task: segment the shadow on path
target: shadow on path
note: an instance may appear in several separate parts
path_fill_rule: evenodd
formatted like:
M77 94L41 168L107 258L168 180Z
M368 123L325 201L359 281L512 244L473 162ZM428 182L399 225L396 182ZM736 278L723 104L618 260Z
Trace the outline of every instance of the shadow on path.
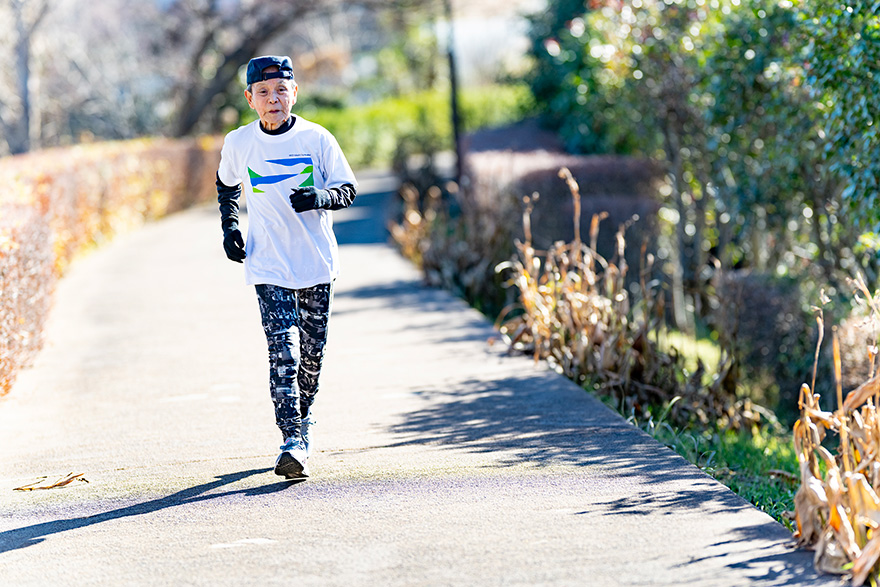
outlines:
M496 453L498 467L531 464L539 468L560 465L581 467L588 492L583 498L584 509L573 515L620 517L621 523L630 527L641 516L647 541L658 516L702 516L751 510L753 506L656 441L589 397L579 398L571 383L552 373L538 373L486 381L464 381L454 392L423 388L413 392L432 400L425 408L405 414L405 421L390 428L402 439L392 446L439 446L444 449L481 453ZM827 584L827 579L818 575L812 564L812 552L794 550L790 533L768 516L727 531L728 540L717 542L679 566L684 569L705 560L729 560L728 569L745 569L764 585L794 585ZM549 485L555 484L552 473L541 481ZM778 545L790 543L792 550L780 552ZM693 580L705 585L705 576ZM744 560L743 551L754 552Z
M419 314L432 316L430 322L420 319L418 323L418 329L425 342L429 345L469 341L485 341L499 335L487 318L471 308L462 300L442 289L428 287L416 280L396 280L391 282L346 290L337 290L333 299L343 301L352 300L358 303L333 308L335 316L374 312L375 310L390 309L397 311L416 310ZM455 324L450 326L450 316L454 316ZM378 330L384 326L378 322L375 326Z
M389 233L386 226L388 219L392 217L392 204L395 192L365 192L358 194L352 206L346 210L334 212L334 231L339 245L362 245L387 243L389 239Z
M234 483L246 478L271 471L271 469L254 469L218 476L214 481L189 488L164 497L89 516L69 519L45 522L11 530L0 532L0 554L40 543L49 536L118 519L146 514L169 508L233 495L258 496L279 492L298 483L297 481L282 481L248 489L207 494L211 491Z
M553 373L541 372L490 380L461 381L454 391L424 388L411 391L431 401L424 408L405 415L405 421L390 428L401 439L395 446L430 445L476 453L496 453L500 467L528 463L541 467L560 465L583 467L592 475L602 475L614 483L645 483L653 485L656 489L601 504L606 513L624 515L657 513L670 514L686 509L703 508L709 503L729 511L750 507L744 500L727 490L672 451L659 445L651 437L634 427L566 380ZM669 482L676 482L674 486L662 486Z
M744 570L756 573L753 579L760 580L762 585L785 586L826 585L838 582L833 577L822 575L815 570L813 563L813 552L796 548L794 539L790 538L786 546L791 550L783 553L772 552L777 546L772 543L757 549L751 546L751 550L755 550L754 554L745 560L735 552L743 548L747 548L757 541L768 540L768 525L754 525L733 529L729 533L735 536L729 540L711 544L706 551L721 553L696 556L677 566L681 568L709 560L733 559L725 567L732 570ZM747 546L737 548L740 543ZM777 524L768 522L772 527Z

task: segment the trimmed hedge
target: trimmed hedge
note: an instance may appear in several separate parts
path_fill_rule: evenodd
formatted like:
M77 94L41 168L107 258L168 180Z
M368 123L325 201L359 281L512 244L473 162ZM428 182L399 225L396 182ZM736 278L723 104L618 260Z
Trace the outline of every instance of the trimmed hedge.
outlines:
M558 175L560 167L567 167L580 186L582 239L586 239L593 214L608 214L601 224L598 252L610 260L617 249L615 233L621 224L631 223L626 239L633 243L636 262L630 265L638 267L638 252L643 241L655 242L657 235L657 215L660 205L655 194L662 177L662 169L651 159L620 156L578 156L540 150L531 152L489 151L469 153L467 160L468 170L473 186L470 192L473 198L483 203L503 201L516 202L517 210L514 217L519 218L518 199L536 192L541 196L534 206L531 223L536 247L546 249L555 241L572 239L574 209L571 195L565 183ZM523 237L517 221L515 236ZM509 197L499 197L499 193L508 193Z
M0 278L0 396L8 393L20 369L29 362L42 343L43 329L55 283L74 257L124 231L214 197L214 175L218 166L222 137L179 140L158 139L94 144L37 152L0 160Z
M536 249L547 250L555 242L572 240L574 209L572 196L559 174L560 167L567 167L581 186L581 237L588 243L590 223L594 214L603 215L597 248L601 255L616 262L617 241L615 236L620 225L627 225L627 241L633 244L626 251L631 279L637 279L642 256L641 245L646 242L650 253L657 239L659 203L655 196L657 185L662 179L662 170L650 159L610 156L577 156L558 152L558 143L529 120L507 127L480 131L466 138L465 180L462 187L446 193L435 186L418 195L414 186L401 191L406 208L400 223L392 225L392 236L407 256L421 266L428 284L444 287L463 297L482 312L494 318L514 301L514 291L504 287L508 277L495 271L497 264L509 261L516 251L514 241L523 239L523 198L537 192L541 197L533 205L530 217L532 241Z

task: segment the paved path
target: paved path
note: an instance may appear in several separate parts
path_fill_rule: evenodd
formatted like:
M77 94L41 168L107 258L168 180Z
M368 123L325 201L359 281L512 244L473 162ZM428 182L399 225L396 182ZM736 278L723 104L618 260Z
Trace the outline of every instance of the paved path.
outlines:
M223 258L217 216L213 207L193 210L148 226L77 262L59 287L44 350L0 406L0 585L593 585L835 585L836 579L814 575L810 553L791 550L789 534L781 526L631 426L565 379L487 342L494 332L481 316L447 294L420 287L418 273L385 244L381 216L387 183L364 174L358 206L336 215L344 265L338 286L315 432L319 450L310 463L314 477L299 485L280 480L270 472L280 442L268 396L266 354L255 295L243 282L241 268ZM11 491L41 475L60 475L83 472L89 482L46 491Z

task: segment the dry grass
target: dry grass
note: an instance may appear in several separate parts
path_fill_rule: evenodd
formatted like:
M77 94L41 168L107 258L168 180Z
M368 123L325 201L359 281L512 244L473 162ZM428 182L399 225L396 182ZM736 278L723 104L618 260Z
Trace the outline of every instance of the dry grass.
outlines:
M739 365L730 352L722 352L719 363L708 368L701 361L688 368L685 357L669 344L665 321L664 295L652 274L654 259L644 244L638 254L627 256L626 233L633 230L635 213L619 224L610 256L600 255L600 226L608 215L601 211L585 217L584 201L592 208L598 204L591 196L582 201L579 185L567 168L562 168L565 181L555 180L568 188L570 203L563 209L555 196L549 210L570 210L575 236L570 242L556 241L544 250L537 250L532 223L538 193L525 199L525 210L519 205L505 174L499 173L498 185L489 185L492 174L482 173L466 195L434 187L421 194L411 186L401 191L405 206L402 221L389 227L403 254L421 266L427 282L456 292L484 311L500 313L499 328L513 350L546 360L561 373L614 399L619 411L640 420L663 412L668 421L679 426L698 424L707 427L748 428L773 416L738 395ZM587 217L590 243L582 243L580 222ZM635 258L641 270L631 276L628 258Z
M400 223L390 223L389 229L402 254L420 266L428 285L445 288L468 300L473 305L486 313L496 313L505 303L506 298L501 279L494 272L495 265L502 259L509 258L513 251L512 218L513 205L493 199L484 201L461 194L455 184L447 184L445 191L435 186L430 188L422 195L411 185L404 186L401 193L404 203L404 213Z
M805 384L801 387L799 405L801 416L794 426L794 440L800 468L800 487L795 498L796 535L800 545L815 549L815 566L823 572L851 574L854 585L861 585L870 580L874 585L880 575L880 498L877 493L880 487L880 377L874 368L878 352L876 339L866 345L865 354L869 367L869 379L843 397L840 347L836 331L832 340L837 409L832 412L821 410L819 395L814 393L819 351L822 343L823 319L820 309L818 318L820 335L817 346L812 387ZM855 282L858 303L869 308L875 320L880 318L880 293L871 294L862 278ZM831 434L836 436L837 451L834 455L827 447L833 444Z
M625 233L627 225L622 225L616 234L617 250L613 259L604 259L595 249L602 215L594 215L589 228L589 246L580 239L580 194L578 184L565 167L559 173L568 185L574 204L574 239L570 242L559 241L543 253L532 247L531 214L535 198L526 198L523 219L525 242L517 242L518 253L513 260L498 267L510 275L510 282L519 292L516 317L501 321L501 331L513 349L546 360L560 372L582 384L591 384L601 392L612 395L623 412L640 417L659 407L668 406L667 418L676 425L699 424L737 428L760 422L759 410L746 400L737 399L733 359L723 353L717 372L707 376L705 366L699 361L695 372L686 371L682 356L673 348L662 352L658 343L665 328L664 299L652 279L653 257L642 250L643 263L638 278L638 294L634 297L628 289Z
M558 239L571 239L572 200L564 184L557 176L559 167L565 166L586 189L580 204L580 222L587 224L594 214L604 213L596 250L611 257L616 247L613 228L638 214L640 221L629 228L629 235L639 242L656 240L656 213L659 205L653 195L659 172L650 161L625 157L575 156L541 150L511 151L509 147L516 144L534 146L534 128L501 131L492 141L478 140L465 160L467 182L462 190L456 186L430 187L431 183L403 188L402 194L405 211L401 221L388 227L402 252L422 268L427 284L443 287L463 297L485 313L495 315L513 299L494 270L497 264L509 259L515 253L514 240L521 237L521 194L540 193L543 205L534 211L530 221L535 228L535 248L547 248ZM630 264L638 264L638 251L629 258ZM485 131L470 139L485 139Z

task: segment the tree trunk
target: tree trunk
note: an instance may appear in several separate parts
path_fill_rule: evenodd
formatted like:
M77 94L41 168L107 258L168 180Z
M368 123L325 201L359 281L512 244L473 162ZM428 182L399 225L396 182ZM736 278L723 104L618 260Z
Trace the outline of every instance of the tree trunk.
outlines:
M463 160L461 130L461 120L458 96L457 70L454 46L454 29L451 0L444 0L444 6L449 28L447 44L447 52L449 65L451 118L453 134L455 158L455 181L460 186L463 179Z
M32 36L39 24L48 12L48 3L42 2L35 10L33 20L28 22L24 14L27 0L11 0L11 5L15 35L15 41L13 49L15 86L20 102L20 110L18 119L12 122L4 121L3 128L9 149L12 154L25 153L31 149L31 137L40 137L39 118L34 118L31 96L30 56Z
M11 154L23 153L30 150L29 136L31 107L29 89L30 36L31 31L24 21L23 9L24 5L24 0L13 0L12 6L16 37L14 49L15 69L15 83L21 106L19 118L12 126L10 135L7 139Z
M677 252L670 257L674 259L672 291L673 315L678 330L687 331L688 326L684 284L687 259L687 249L685 227L687 219L687 213L685 209L681 190L682 174L681 154L678 145L678 138L673 130L667 126L663 129L666 152L669 162L672 185L672 194L679 216L676 228L676 237Z

